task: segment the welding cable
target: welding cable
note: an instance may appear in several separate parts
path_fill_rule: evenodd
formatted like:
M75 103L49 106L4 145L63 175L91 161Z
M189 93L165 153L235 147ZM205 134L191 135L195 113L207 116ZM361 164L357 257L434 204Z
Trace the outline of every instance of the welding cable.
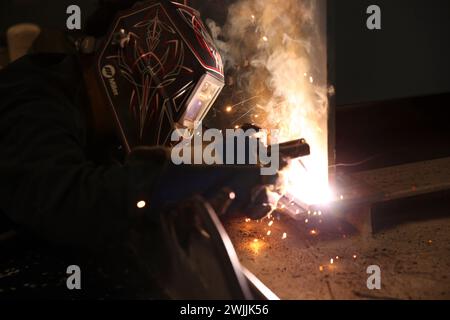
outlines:
M378 154L373 156L372 156L361 161L352 163L341 163L329 166L329 168L349 167L356 167L367 163L375 159L380 157L383 154Z

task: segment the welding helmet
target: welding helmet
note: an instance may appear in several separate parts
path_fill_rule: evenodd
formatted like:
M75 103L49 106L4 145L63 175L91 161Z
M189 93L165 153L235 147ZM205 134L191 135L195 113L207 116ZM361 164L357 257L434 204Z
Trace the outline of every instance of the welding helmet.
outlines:
M138 146L169 146L173 130L179 128L194 129L197 124L202 121L224 86L224 75L222 59L197 11L185 5L174 2L161 0L140 2L128 10L119 12L115 18L106 36L97 51L95 71L104 92L125 147L129 151Z

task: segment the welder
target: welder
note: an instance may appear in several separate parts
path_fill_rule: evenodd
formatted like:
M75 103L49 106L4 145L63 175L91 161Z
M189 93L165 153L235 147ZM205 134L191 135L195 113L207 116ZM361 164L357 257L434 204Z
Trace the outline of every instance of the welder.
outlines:
M16 224L54 243L101 251L105 247L129 241L131 231L144 220L154 220L156 227L165 217L164 212L194 198L213 202L219 194L233 194L234 210L244 212L245 206L256 199L254 193L268 183L267 177L261 176L258 166L176 166L171 163L169 149L171 132L179 127L192 129L203 119L223 86L224 74L221 57L196 11L184 5L165 1L148 1L136 4L132 1L118 1L100 10L86 34L72 35L68 43L69 51L61 53L42 52L28 55L11 64L0 72L0 210ZM174 228L194 226L193 216L183 215L178 211L179 223L170 218ZM263 209L257 212L262 215L268 212Z

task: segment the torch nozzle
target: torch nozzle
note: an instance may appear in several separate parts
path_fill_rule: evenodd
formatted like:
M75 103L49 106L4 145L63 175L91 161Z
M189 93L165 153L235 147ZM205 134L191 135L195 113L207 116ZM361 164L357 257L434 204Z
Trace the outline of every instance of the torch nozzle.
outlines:
M280 157L288 160L292 159L296 159L302 157L310 155L310 147L306 142L304 139L297 139L299 140L295 140L279 144L278 145L279 149ZM269 146L268 149L270 155L273 146Z

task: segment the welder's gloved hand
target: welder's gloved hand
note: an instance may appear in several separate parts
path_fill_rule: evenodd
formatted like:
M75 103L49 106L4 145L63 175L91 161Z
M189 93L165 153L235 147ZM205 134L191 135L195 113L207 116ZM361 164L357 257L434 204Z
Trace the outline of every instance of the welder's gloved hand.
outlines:
M170 150L162 148L152 148L143 147L133 150L126 161L133 165L145 165L149 162L162 164L162 169L158 177L149 189L143 186L135 191L141 194L142 201L145 199L151 209L160 210L165 207L172 206L196 195L200 195L209 200L219 214L229 213L242 214L255 219L263 217L270 212L270 208L267 204L266 187L276 183L277 176L263 176L259 166L248 165L242 166L218 165L174 165L170 158ZM223 206L220 199L224 199ZM231 203L224 200L232 200Z

